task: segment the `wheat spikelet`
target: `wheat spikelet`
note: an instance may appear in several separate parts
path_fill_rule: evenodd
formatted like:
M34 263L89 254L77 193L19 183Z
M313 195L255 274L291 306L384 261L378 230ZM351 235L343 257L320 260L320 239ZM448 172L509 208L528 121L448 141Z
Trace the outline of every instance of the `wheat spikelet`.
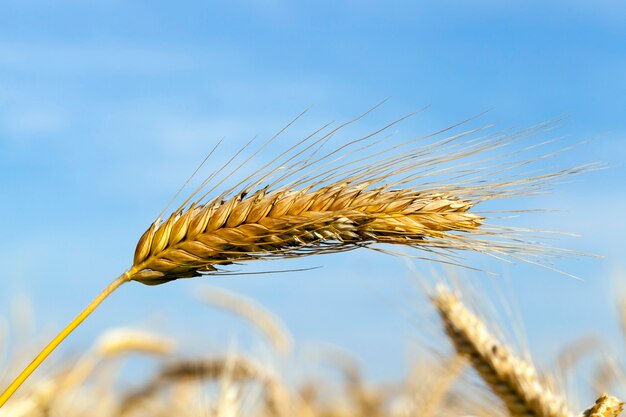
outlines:
M503 400L511 416L516 417L526 416L547 417L568 417L572 416L562 400L555 395L541 384L534 368L529 364L515 356L489 333L480 319L465 308L456 295L439 285L437 292L432 298L444 323L445 329L458 352L467 356L476 370L494 393Z
M609 396L605 393L598 398L593 406L583 412L582 417L617 417L621 412L623 408L624 403L615 397Z

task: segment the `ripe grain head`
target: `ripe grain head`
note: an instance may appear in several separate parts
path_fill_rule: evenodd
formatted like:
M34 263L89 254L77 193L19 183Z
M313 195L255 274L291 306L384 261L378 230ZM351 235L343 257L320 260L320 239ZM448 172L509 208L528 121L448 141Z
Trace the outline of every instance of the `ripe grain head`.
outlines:
M145 232L137 245L130 274L131 279L147 284L154 285L180 278L221 273L223 266L244 261L308 256L314 254L340 252L363 247L378 248L380 244L402 245L450 257L454 251L476 251L503 258L534 261L559 252L530 241L535 237L529 231L490 224L495 215L478 212L475 206L494 199L539 193L565 176L591 167L586 167L549 172L523 170L526 166L544 159L550 155L531 156L524 154L540 145L527 138L539 134L551 125L545 124L514 133L485 133L486 128L470 129L450 136L451 127L426 136L386 145L382 134L397 122L362 137L335 145L330 140L351 122L328 131L319 130L283 151L239 182L237 172L277 138L272 139L238 165L232 159L210 176L167 218L158 218ZM520 147L525 139L532 143Z
M446 332L453 343L457 351L469 358L474 368L495 394L500 397L513 417L531 416L542 417L569 417L573 415L566 406L563 400L541 383L533 366L512 354L507 347L503 345L489 333L484 324L478 317L466 309L456 294L451 292L443 286L439 286L432 299L443 321Z

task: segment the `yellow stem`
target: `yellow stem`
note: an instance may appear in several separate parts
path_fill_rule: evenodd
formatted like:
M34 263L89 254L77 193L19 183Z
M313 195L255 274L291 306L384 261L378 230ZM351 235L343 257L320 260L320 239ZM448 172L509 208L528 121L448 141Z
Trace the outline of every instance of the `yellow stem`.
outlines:
M0 409L22 384L41 364L56 348L59 344L81 324L100 304L106 298L124 283L130 280L130 273L126 272L114 280L70 323L49 343L6 389L0 396Z

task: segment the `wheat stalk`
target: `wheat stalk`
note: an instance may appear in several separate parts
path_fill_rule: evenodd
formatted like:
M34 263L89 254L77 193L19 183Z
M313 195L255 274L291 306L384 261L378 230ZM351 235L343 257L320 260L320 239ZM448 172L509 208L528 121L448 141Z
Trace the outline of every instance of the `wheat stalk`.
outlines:
M554 252L522 239L519 230L487 226L483 215L470 211L476 204L491 199L540 192L551 182L566 174L580 172L575 169L537 175L526 175L510 172L529 164L528 158L514 163L492 162L502 156L482 156L488 151L496 151L546 128L542 125L516 133L480 136L464 142L459 140L481 131L475 129L429 143L420 143L431 137L444 134L452 128L447 128L426 137L416 138L379 150L375 146L385 138L378 137L399 120L365 136L326 150L331 138L358 118L329 131L320 129L284 151L257 170L216 197L209 197L229 179L236 178L239 170L277 138L278 134L235 168L231 169L238 154L205 180L165 221L159 216L138 241L131 268L113 281L98 297L49 343L0 396L0 407L60 343L113 292L126 282L133 281L154 285L181 278L220 273L221 266L243 261L297 257L350 250L361 247L374 248L374 244L399 244L442 254L451 263L450 250L471 250L516 259L540 258Z
M153 333L138 329L122 328L115 328L107 331L100 335L96 342L89 352L85 355L64 375L56 381L57 386L56 390L60 392L74 386L78 386L87 379L90 374L105 360L133 353L140 354L158 356L164 356L170 354L174 349L175 345L173 341Z
M512 417L532 416L539 417L571 417L572 415L562 400L541 384L534 368L529 364L514 355L503 345L489 333L480 319L465 308L456 295L440 285L432 299L444 323L445 329L458 352L467 356L478 373L495 394L502 399Z
M624 403L615 397L609 396L605 393L598 398L593 406L586 410L582 413L582 417L615 417L619 416L623 408Z

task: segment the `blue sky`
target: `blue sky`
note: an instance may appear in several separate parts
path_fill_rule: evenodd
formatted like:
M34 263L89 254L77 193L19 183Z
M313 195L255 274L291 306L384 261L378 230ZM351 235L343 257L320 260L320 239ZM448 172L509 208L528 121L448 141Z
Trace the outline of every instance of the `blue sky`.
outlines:
M389 96L390 100L362 127L366 129L427 105L431 107L405 126L402 133L427 132L489 109L483 119L502 128L521 128L556 117L567 116L555 134L565 136L565 144L593 140L561 157L558 165L602 161L611 167L557 188L554 194L534 199L533 205L562 211L529 217L528 226L577 232L582 238L562 238L557 245L603 255L603 259L565 259L558 266L579 276L582 282L525 264L506 267L489 260L480 265L501 272L515 301L533 352L548 362L560 346L586 333L609 334L619 344L613 301L624 261L626 223L620 215L626 208L624 188L626 149L626 7L619 1L493 2L323 2L243 1L225 2L99 1L88 2L29 0L0 5L0 212L5 239L0 239L0 315L9 316L16 293L32 297L40 334L52 331L75 315L107 282L128 266L138 237L215 142L222 137L232 151L255 135L268 137L304 108L313 108L294 134L335 119L346 120ZM401 260L363 251L288 264L284 268L323 265L325 269L290 275L211 279L211 283L239 291L255 298L282 317L299 340L331 342L352 351L367 364L372 376L383 377L400 374L411 340L435 319L417 295L411 321L406 318L407 283L412 273ZM213 347L247 332L225 316L196 303L190 295L199 282L191 280L154 288L130 285L106 303L65 345L66 351L78 351L107 326L148 324ZM482 275L465 272L474 284L497 287Z

